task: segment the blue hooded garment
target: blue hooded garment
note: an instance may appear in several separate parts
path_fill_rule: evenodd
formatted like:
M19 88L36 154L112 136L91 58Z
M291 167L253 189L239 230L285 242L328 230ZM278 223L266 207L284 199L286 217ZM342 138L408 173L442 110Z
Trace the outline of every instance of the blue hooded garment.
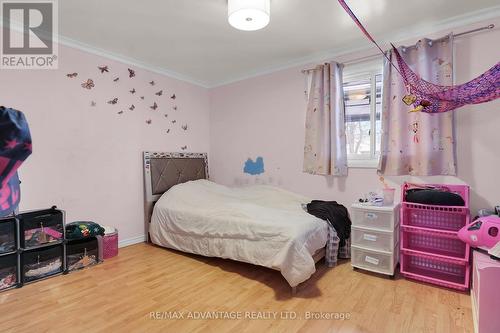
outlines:
M32 150L31 137L28 124L23 113L16 110L0 106L0 217L9 215L17 209L20 199L20 182L17 174L17 170L26 158L31 154Z

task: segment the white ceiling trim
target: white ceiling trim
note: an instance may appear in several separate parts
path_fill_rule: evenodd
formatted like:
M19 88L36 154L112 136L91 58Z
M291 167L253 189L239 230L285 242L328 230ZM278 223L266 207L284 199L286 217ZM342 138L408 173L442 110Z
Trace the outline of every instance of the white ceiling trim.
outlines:
M115 53L99 48L90 45L61 35L59 35L59 44L76 49L112 60L120 62L129 66L139 68L175 79L187 82L188 83L206 88L210 88L209 83L165 68L146 63L134 58Z
M499 5L443 20L429 28L423 28L408 27L395 33L387 34L378 39L378 43L384 48L389 46L391 42L396 44L406 40L416 39L417 40L424 36L445 30L457 29L464 28L465 26L483 21L500 17L500 5ZM279 71L301 66L309 65L317 62L321 63L342 56L347 56L358 52L367 51L374 47L367 44L366 40L359 39L357 42L342 47L293 60L278 66L273 66L241 76L221 82L211 84L208 88L214 88L249 79ZM378 50L374 50L374 54L378 53ZM456 34L461 31L455 31ZM411 30L411 33L406 32Z
M243 75L237 76L231 79L218 82L208 82L162 67L149 64L134 58L115 53L72 39L59 34L59 44L113 60L130 66L139 68L208 89L222 86L248 79L295 67L302 66L317 62L321 62L363 51L367 51L371 48L364 39L360 36L359 40L343 47L295 59L282 64L278 66L272 66ZM458 29L468 25L483 21L500 17L500 5L453 17L442 21L430 27L407 27L395 33L387 34L377 39L383 47L387 46L391 41L395 43L411 39L418 39L423 36L445 30ZM0 25L3 26L3 22L0 19Z
M75 40L59 34L58 37L57 44L76 49L87 53L92 54L113 60L135 68L139 68L158 74L163 75L195 85L205 88L210 88L210 85L206 82L197 79L168 69L146 63L136 59L118 54ZM23 28L19 24L14 24L10 27L16 31L23 32ZM4 22L0 18L0 26L4 28Z

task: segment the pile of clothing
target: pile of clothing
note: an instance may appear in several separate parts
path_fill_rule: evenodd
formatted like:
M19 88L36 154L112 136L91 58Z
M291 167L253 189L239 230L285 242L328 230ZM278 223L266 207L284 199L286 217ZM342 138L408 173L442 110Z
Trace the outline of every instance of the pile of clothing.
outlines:
M41 261L31 264L25 265L25 276L26 282L36 280L52 275L56 274L62 271L62 262L61 257L56 257L58 258L54 258L47 260Z
M41 228L37 228L25 230L24 234L25 240L25 247L35 247L39 245L45 244L62 240L63 236L62 232L53 227L45 227Z
M13 267L12 268L8 268L6 269L0 270L0 290L4 289L9 288L15 285L17 281L16 276L16 269L17 268Z
M105 229L97 223L88 221L77 221L66 225L67 252L67 260L68 270L72 271L84 268L99 263L102 258L99 251L103 241L99 241L100 237L104 235Z
M71 271L81 269L95 264L99 262L98 261L96 254L91 254L89 255L86 251L82 254L68 255L67 259L68 261L67 266L68 264L68 270Z
M97 223L88 221L76 221L78 222L73 222L66 225L66 239L71 240L77 240L94 237L99 236L104 236L105 229Z
M328 223L328 237L325 260L329 267L336 266L337 258L350 259L350 246L351 222L347 208L335 201L329 201L313 200L305 206L305 210L310 214L324 220Z

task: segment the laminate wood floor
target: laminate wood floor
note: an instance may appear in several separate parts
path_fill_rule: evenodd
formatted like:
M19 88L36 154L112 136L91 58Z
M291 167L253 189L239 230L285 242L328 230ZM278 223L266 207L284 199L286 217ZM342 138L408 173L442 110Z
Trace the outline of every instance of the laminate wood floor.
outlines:
M119 256L91 268L38 282L21 288L0 293L0 332L245 332L374 332L378 333L401 332L430 332L447 333L472 332L472 317L469 295L406 280L398 277L394 280L376 275L352 270L349 261L341 261L337 267L329 269L321 262L317 264L317 271L310 280L299 286L296 296L292 297L289 287L279 272L256 266L227 260L190 255L145 244L139 244L120 249ZM199 319L203 315L219 316L227 319Z

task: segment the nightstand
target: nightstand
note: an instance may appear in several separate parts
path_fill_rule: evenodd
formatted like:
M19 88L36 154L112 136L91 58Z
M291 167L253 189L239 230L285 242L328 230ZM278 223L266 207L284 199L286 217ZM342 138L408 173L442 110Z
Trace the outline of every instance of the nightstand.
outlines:
M353 267L387 275L394 276L395 269L399 260L399 205L385 206L380 207L363 204L353 204L351 207L351 219L352 223L351 240L351 263Z

